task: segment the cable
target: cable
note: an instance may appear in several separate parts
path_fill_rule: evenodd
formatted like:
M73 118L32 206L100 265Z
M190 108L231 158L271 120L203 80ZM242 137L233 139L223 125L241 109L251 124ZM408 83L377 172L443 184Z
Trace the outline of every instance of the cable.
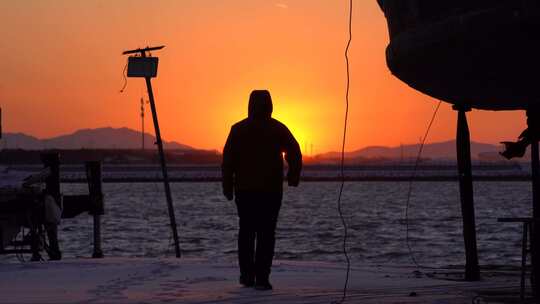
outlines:
M346 299L348 284L349 281L351 264L347 248L348 228L342 210L342 195L345 183L345 175L344 171L345 161L345 151L347 130L349 109L350 85L350 74L349 51L352 40L353 3L353 0L349 0L349 9L348 32L349 36L345 50L346 72L347 79L346 86L346 92L345 99L346 103L345 112L343 133L341 154L340 173L341 183L337 203L339 215L344 229L343 240L343 253L346 259L347 266L346 271L346 276L341 299L332 303L338 304L343 303Z
M123 77L124 82L122 87L120 91L118 92L123 93L124 91L124 90L127 86L127 81L128 83L127 79L126 72L128 65L128 61L126 61L126 63L123 69L122 75Z
M431 267L423 266L419 264L416 260L410 244L409 233L409 209L413 183L416 176L417 171L420 161L424 146L432 126L442 102L440 99L435 109L421 143L416 160L414 165L413 172L409 181L406 203L405 217L406 233L406 243L411 260L415 264L417 268L434 269Z

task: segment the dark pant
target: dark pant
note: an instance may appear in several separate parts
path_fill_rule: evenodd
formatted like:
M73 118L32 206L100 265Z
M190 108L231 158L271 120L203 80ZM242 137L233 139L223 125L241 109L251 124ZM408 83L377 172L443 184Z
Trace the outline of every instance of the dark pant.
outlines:
M236 202L239 219L238 256L241 275L246 279L251 280L255 278L260 281L268 280L270 273L274 254L275 240L275 231L280 208L281 207L282 193L275 193L242 192L236 194Z

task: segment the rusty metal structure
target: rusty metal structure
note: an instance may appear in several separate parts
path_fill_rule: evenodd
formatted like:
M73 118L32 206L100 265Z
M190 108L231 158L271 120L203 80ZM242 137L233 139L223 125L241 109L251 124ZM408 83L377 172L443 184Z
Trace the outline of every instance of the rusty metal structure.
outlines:
M540 69L540 1L531 0L377 0L387 19L390 41L386 51L387 64L392 74L413 88L430 96L452 104L458 113L457 140L458 164L466 257L465 279L476 280L480 277L477 249L470 153L470 137L466 114L470 109L493 110L527 110L530 139L533 188L531 252L532 260L532 285L536 297L540 297L540 278L540 260L540 225L535 223L540 220L540 165L538 153L538 141L540 137L540 92L536 75Z

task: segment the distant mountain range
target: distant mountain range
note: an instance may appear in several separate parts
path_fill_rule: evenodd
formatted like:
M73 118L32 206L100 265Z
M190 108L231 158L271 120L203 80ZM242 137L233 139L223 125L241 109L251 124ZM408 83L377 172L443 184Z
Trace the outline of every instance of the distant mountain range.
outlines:
M104 127L106 128L88 129L82 129L70 134L44 139L39 139L35 137L21 133L4 133L0 144L0 148L7 149L39 150L46 149L137 149L141 148L141 132L127 128L116 128ZM187 150L195 150L190 146L172 141L172 142L164 141L164 149ZM145 146L148 148L153 147L155 142L155 137L145 132Z
M346 153L346 159L375 159L379 158L390 159L407 159L416 158L418 155L420 144L413 144L393 147L377 146L372 146ZM456 141L449 141L426 144L423 149L422 154L422 158L443 159L456 160ZM471 142L471 157L474 159L497 160L504 160L499 154L499 151L502 151L502 147L495 145L475 142ZM330 152L316 156L320 159L334 159L339 158L341 154L338 152Z
M44 139L39 139L35 137L21 133L4 133L0 144L0 148L7 149L41 150L46 149L133 149L141 149L141 132L127 128L116 128L106 127L94 129L82 129L70 134ZM371 146L354 151L345 153L348 160L360 159L416 159L420 145L413 144L393 147L377 146ZM452 140L443 142L425 144L422 154L422 158L456 160L456 142ZM471 158L478 160L503 160L498 152L502 150L502 146L475 142L471 142ZM192 147L181 143L164 141L164 149L175 150L197 150ZM316 156L313 160L334 160L340 157L340 152L328 152ZM145 132L145 143L147 148L154 147L155 137Z

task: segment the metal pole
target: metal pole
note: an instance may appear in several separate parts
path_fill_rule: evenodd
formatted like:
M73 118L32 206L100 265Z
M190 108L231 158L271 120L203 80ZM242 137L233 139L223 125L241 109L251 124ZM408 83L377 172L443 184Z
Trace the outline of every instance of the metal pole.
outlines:
M540 219L540 175L539 146L539 142L535 135L533 138L531 145L531 156L532 184L533 214L532 230L533 232L531 236L531 248L532 276L533 290L536 297L540 298L540 225L537 224L536 220Z
M470 150L470 134L466 116L465 109L461 108L456 108L458 112L457 133L456 144L458 168L462 215L463 219L463 231L466 259L466 263L465 280L470 281L476 281L480 279L476 237L475 216L473 190L472 170Z
M162 171L168 210L175 248L176 257L179 258L181 257L176 221L170 188L169 181L163 147L158 120L157 114L150 77L145 77L148 92L152 115L154 125L155 129L156 138ZM145 53L143 51L142 56L145 57Z

